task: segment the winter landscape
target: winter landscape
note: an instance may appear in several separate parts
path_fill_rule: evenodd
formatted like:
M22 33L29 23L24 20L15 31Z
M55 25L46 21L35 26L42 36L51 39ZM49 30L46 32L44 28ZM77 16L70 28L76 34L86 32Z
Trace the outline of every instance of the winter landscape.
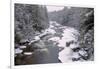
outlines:
M94 9L92 8L84 7L80 7L62 6L51 6L28 4L20 4L16 3L14 6L14 19L15 17L14 24L14 35L15 33L14 42L15 46L14 47L14 59L15 65L22 65L39 64L58 63L80 62L93 61L94 59Z

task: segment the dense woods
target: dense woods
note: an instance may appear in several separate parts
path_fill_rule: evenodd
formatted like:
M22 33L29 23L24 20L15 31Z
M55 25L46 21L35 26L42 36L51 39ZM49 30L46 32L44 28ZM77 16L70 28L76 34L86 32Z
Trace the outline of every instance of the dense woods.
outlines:
M42 31L46 29L47 27L48 29L49 23L47 12L46 6L37 5L21 4L15 4L15 65L26 64L42 63L40 62L45 60L43 60L44 58L44 56L42 60L42 57L44 53L41 53L46 51L44 50L48 50L45 47L45 46L42 41L37 42L35 45L36 46L35 48L33 44L29 45L29 43L33 40L34 40L36 35L40 35ZM23 54L27 54L27 52L31 52L35 50L33 49L40 49L39 51L37 50L35 51L37 56L36 58L36 56L32 55L34 56L28 56ZM40 59L38 56L41 55ZM37 58L37 57L38 57L38 61ZM27 49L24 49L25 48ZM46 54L45 55L46 57Z
M34 36L38 33L35 32L41 32L41 30L43 30L47 28L48 28L49 24L48 26L49 22L48 19L47 10L45 6L35 5L21 4L15 4L15 42L18 42L22 39L26 39L33 40L31 39L35 37Z

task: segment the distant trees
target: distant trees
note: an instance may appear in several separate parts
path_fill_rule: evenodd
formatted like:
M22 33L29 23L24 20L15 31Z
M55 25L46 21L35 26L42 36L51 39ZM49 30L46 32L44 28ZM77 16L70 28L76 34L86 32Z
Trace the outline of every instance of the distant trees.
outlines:
M88 54L88 56L86 60L93 60L94 52L94 9L92 8L78 7L71 7L69 10L66 6L64 9L56 12L52 12L48 13L49 15L49 19L55 21L56 21L61 24L65 26L73 27L74 28L78 30L80 34L79 39L80 46L86 50Z
M63 10L51 12L47 13L49 14L49 19L53 21L56 21L61 24L65 26L65 25L68 26L76 28L77 30L81 29L79 27L82 22L82 20L83 22L85 17L83 16L91 9L93 8L78 7L71 7L69 10L66 6Z

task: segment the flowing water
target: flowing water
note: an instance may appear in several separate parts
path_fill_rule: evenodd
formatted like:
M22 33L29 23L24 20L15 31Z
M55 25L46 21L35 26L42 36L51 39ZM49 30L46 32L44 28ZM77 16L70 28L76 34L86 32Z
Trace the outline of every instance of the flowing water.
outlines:
M58 63L59 61L63 63L67 62L71 62L74 60L72 59L78 60L80 57L79 53L81 54L85 54L86 56L86 52L78 50L79 51L72 51L75 49L80 47L79 45L78 38L80 34L79 33L75 28L70 27L61 25L55 21L50 21L50 25L48 29L44 30L43 32L36 36L35 40L31 41L30 41L29 45L31 45L31 49L29 48L27 47L29 46L19 46L19 47L15 49L15 55L22 54L23 54L24 58L23 62L21 59L22 58L17 57L20 59L20 63L19 61L18 64L35 64L39 63L37 64L42 63ZM16 61L18 61L17 58ZM35 45L34 43L35 41ZM22 62L24 63L21 63Z

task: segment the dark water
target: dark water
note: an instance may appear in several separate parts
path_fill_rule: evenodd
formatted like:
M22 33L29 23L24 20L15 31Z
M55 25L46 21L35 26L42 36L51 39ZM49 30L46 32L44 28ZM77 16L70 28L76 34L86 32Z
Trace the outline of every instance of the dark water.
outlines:
M19 50L16 51L19 51L19 53L18 54L16 54L17 56L15 57L15 65L27 65L27 64L45 64L45 63L59 63L58 54L59 53L59 49L58 46L54 44L55 42L47 40L52 37L53 34L53 37L58 36L60 37L62 33L62 31L60 32L61 29L60 30L58 26L60 25L57 23L54 24L55 26L53 26L53 24L51 22L50 25L51 27L54 27L53 29L49 29L49 32L52 33L51 35L49 35L42 38L43 38L36 42L36 43L31 44L31 46L26 46L26 48L25 49L20 49L20 46L19 46ZM33 54L27 55L27 54L24 54L25 52L31 52ZM54 30L55 31L56 30L56 34L54 35L53 31L52 32L50 30ZM20 50L23 50L23 52L20 52ZM55 27L56 25L57 24L57 27ZM59 29L58 31L57 29ZM51 36L49 37L49 36ZM18 47L18 45L17 46ZM59 35L60 35L60 36Z
M53 44L51 43L46 45L44 42L45 46L46 47L41 48L37 47L39 48L34 48L32 47L24 49L22 53L16 54L17 56L15 58L15 65L21 65L34 64L39 64L52 63L59 63L58 57L58 53L59 51L57 46L53 46ZM26 52L30 52L33 54L28 55L24 54ZM37 43L40 44L42 43ZM42 42L43 42L43 41L42 40ZM41 46L42 46L42 45L41 44ZM31 49L30 50L30 48L31 48ZM28 50L27 51L27 49L28 49Z

